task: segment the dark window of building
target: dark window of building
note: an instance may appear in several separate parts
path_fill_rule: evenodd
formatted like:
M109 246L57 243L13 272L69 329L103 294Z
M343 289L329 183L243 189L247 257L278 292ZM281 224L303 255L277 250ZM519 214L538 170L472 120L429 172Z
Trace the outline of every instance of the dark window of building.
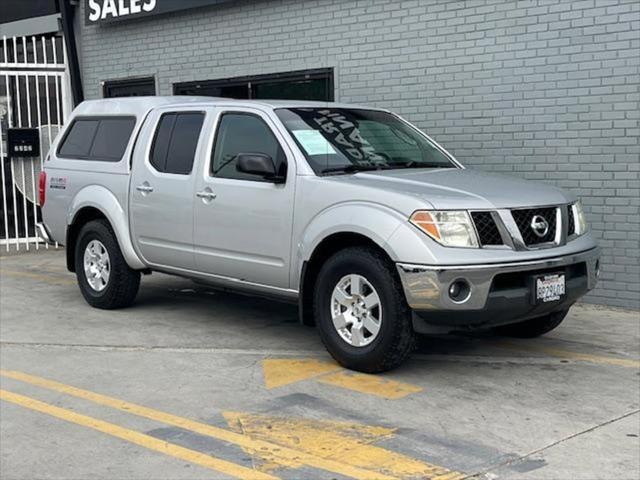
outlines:
M333 101L334 97L333 84L333 69L319 69L246 77L240 77L228 79L199 81L174 84L174 95L199 95L243 99L285 99L300 100Z
M135 124L135 117L90 117L84 118L80 117L75 119L65 136L58 150L58 157L87 160L116 162L121 160L128 144Z
M104 98L142 96L152 96L156 95L155 88L155 82L153 76L144 78L120 80L108 81L104 82L103 91Z
M286 165L285 155L277 139L264 121L255 115L239 113L227 113L222 116L217 131L213 155L212 168L212 175L218 177L244 180L265 181L262 177L236 171L237 155L241 153L259 153L269 155L273 160L276 167L276 172L284 176Z
M204 114L199 112L183 112L181 113L169 113L162 116L158 125L152 147L150 162L158 172L187 175L191 172L200 133L204 119Z
M2 0L2 20L0 23L5 23L37 17L59 13L59 9L55 0L32 0L28 1L20 0Z
M182 87L178 86L174 88L174 93L177 95L190 95L203 96L220 97L238 99L249 99L249 89L247 83L235 84L230 84L226 85L222 84L209 84L208 82L204 82L193 85Z

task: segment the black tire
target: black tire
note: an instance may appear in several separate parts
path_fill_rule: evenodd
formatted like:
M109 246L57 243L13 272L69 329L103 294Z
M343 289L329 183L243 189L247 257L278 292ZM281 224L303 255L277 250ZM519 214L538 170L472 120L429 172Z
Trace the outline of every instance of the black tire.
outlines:
M551 331L560 325L568 313L569 309L553 312L545 316L532 319L517 323L505 325L494 328L494 332L500 335L521 338L534 338L545 334Z
M93 307L103 309L115 309L130 306L134 301L138 291L140 282L140 272L131 269L127 264L123 256L114 233L106 220L94 220L84 225L79 234L74 254L76 275L81 292L86 301ZM98 240L103 244L109 255L110 271L108 282L102 291L97 291L90 286L84 270L84 254L86 247L91 240Z
M372 248L360 247L350 247L336 253L326 261L319 272L315 286L314 315L323 344L335 360L346 368L368 373L382 372L398 367L408 356L415 346L415 336L412 325L410 308L407 304L399 278L393 264L381 253ZM342 277L349 274L357 274L363 276L376 290L380 299L383 314L378 335L370 344L360 347L353 346L342 339L334 327L331 315L331 297L333 290Z

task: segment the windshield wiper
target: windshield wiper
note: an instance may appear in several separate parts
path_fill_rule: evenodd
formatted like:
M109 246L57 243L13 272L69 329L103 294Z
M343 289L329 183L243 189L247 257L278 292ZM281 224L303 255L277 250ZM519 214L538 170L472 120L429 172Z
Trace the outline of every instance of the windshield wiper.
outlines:
M355 173L363 171L388 170L398 168L453 168L453 165L445 165L434 162L431 163L410 160L406 161L400 161L388 162L383 164L373 165L361 165L353 164L327 168L321 170L320 174L331 173Z
M370 171L383 169L388 168L386 165L361 165L352 164L336 167L332 167L323 169L320 173L334 173L338 172L345 173L353 173L363 171Z
M406 161L396 161L388 162L387 165L393 168L399 167L410 168L414 167L418 165L418 162L412 160L408 160Z
M447 165L439 163L434 162L430 163L410 160L408 161L400 161L388 162L387 166L391 168L396 168L400 167L405 168L452 168L454 165Z

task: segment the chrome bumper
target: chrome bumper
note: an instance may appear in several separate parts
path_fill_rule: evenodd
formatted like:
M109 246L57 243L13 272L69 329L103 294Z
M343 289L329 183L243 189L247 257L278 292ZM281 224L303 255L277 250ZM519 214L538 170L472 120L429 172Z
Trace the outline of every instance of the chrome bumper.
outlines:
M446 310L451 311L480 310L484 308L487 302L495 276L502 273L525 272L564 267L585 262L587 270L587 290L594 289L599 275L599 268L600 248L596 247L587 251L562 256L530 261L509 263L492 264L439 266L421 265L398 263L397 267L409 306L416 310ZM458 280L465 280L469 285L470 291L466 300L457 302L450 298L449 291L451 284Z

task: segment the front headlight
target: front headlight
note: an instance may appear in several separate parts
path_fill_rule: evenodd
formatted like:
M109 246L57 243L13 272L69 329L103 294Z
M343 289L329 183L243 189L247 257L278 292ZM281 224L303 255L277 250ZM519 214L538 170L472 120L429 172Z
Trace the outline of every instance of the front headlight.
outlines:
M457 247L478 248L478 240L470 217L467 211L422 211L417 211L410 217L410 222L440 244L450 247Z
M583 207L581 201L579 201L572 205L574 217L575 229L575 234L579 236L585 233L588 229L584 213Z

